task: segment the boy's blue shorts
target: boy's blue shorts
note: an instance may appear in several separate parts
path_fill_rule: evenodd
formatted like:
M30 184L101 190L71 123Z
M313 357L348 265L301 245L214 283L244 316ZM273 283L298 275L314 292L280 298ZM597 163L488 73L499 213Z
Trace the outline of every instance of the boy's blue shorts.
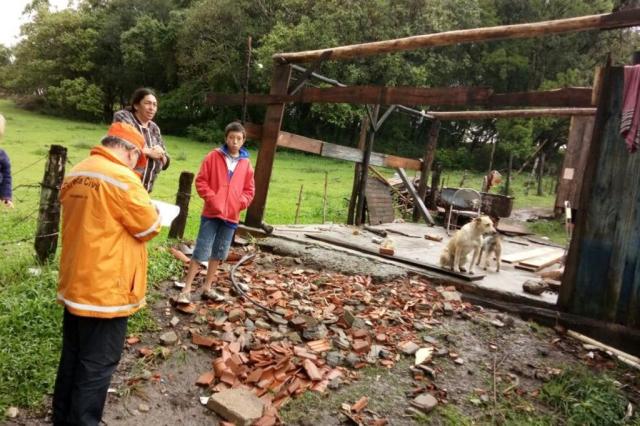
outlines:
M219 260L225 260L227 256L231 244L235 229L227 225L223 220L215 218L209 218L201 216L201 221L194 251L192 257L201 262L205 262L210 259Z

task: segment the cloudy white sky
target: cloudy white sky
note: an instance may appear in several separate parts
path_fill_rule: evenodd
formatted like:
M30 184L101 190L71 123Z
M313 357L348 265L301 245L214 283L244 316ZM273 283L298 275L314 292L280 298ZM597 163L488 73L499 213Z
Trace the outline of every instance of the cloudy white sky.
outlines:
M20 32L20 27L28 17L21 16L23 11L30 0L0 0L0 44L7 46L16 45ZM69 5L69 0L50 0L52 10L60 10L65 8Z

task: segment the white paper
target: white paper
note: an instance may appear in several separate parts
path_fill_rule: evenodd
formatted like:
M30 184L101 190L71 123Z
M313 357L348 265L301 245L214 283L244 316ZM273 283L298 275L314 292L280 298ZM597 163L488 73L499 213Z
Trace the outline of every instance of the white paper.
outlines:
M150 200L158 210L161 217L161 226L169 227L175 218L176 218L180 211L180 207L176 205L170 204L162 201L156 200Z
M572 180L574 176L575 169L573 168L565 168L564 171L563 178L567 180Z

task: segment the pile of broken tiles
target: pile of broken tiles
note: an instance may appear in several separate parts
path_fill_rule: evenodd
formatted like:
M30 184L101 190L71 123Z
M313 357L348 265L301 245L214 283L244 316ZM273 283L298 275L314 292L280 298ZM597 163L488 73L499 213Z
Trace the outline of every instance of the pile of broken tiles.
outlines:
M421 347L419 333L439 323L438 316L469 311L473 306L462 302L454 288L435 288L422 277L405 278L382 284L372 283L370 277L302 269L275 265L271 256L262 254L253 262L245 265L236 272L236 278L250 286L249 297L271 310L265 311L230 290L228 272L219 272L219 289L227 296L224 302L200 302L185 306L174 304L176 309L192 314L190 325L186 327L193 345L212 352L211 370L202 372L196 383L213 393L207 406L223 417L238 424L270 425L279 422L277 410L289 400L307 391L323 392L357 379L357 369L375 363L391 369L403 354L424 358L415 364L414 374L433 374L426 365L419 365L433 354L433 346ZM238 404L261 404L261 408L252 411L253 415L230 413L230 409L221 409L218 400L229 397L229 392L241 392L249 399ZM416 406L424 399L417 393ZM178 255L186 264L189 259ZM359 413L352 411L350 417Z

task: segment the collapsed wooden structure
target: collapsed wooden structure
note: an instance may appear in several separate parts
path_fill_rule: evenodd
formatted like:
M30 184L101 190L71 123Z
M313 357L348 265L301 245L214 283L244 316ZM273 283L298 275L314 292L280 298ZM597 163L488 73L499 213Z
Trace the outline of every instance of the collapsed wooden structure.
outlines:
M354 184L357 201L354 214L356 223L360 223L369 165L376 165L421 171L418 193L423 199L435 152L440 124L444 120L473 120L478 119L553 116L580 117L593 116L598 106L598 117L604 117L611 107L598 101L591 88L565 88L549 91L510 93L495 93L487 87L454 87L436 88L414 87L347 86L334 82L333 87L321 88L304 87L304 83L313 76L323 61L348 59L420 48L484 41L531 37L580 31L616 29L640 25L640 9L629 9L612 13L533 23L454 31L390 40L302 52L275 54L270 94L246 94L242 95L210 94L207 99L211 104L220 105L262 104L267 106L263 125L248 125L250 137L261 141L256 166L256 195L245 220L249 226L258 227L262 225L276 147L281 146L329 157L352 161L360 164ZM287 104L292 102L347 103L367 105L367 115L358 148L346 147L281 131L283 115ZM440 107L482 107L490 109L483 111L428 111L420 114L431 121L423 159L417 160L372 152L375 134L389 114L398 108L417 112L400 104ZM638 325L637 318L640 283L640 269L638 269L623 294L633 298L634 316L627 318L622 315L607 315L607 319L621 324ZM568 300L580 285L576 280L576 272L566 275L560 306L573 314L580 309ZM577 228L567 266L568 270L580 270L576 265L581 261L574 248L582 238L586 224ZM295 87L289 87L293 70L304 72ZM580 207L588 211L588 197L582 197ZM600 149L595 140L600 134L596 129L591 146ZM594 308L586 313L599 319L598 309ZM585 181L595 179L596 171L585 175ZM308 69L301 68L295 63L311 63ZM584 184L583 194L593 186ZM594 163L595 154L590 153L590 164ZM385 111L381 112L381 106L388 106ZM598 285L608 286L606 281Z

